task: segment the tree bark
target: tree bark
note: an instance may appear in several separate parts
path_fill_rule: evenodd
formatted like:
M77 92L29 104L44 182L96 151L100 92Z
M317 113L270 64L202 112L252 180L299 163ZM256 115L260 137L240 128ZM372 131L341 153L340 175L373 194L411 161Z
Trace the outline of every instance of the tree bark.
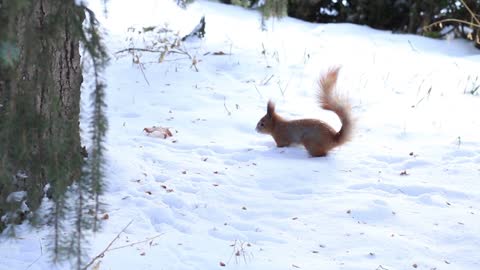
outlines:
M14 5L15 0L0 0L0 38L0 42L8 41L13 44L18 52L13 65L0 65L0 217L14 209L17 214L4 221L17 223L23 220L26 214L36 210L45 194L44 188L49 183L52 193L59 194L80 175L82 163L79 129L80 91L82 80L78 37L74 35L76 28L75 19L83 19L73 0L34 0L23 6L18 5L13 15L8 7ZM27 191L27 197L16 201L8 196L15 191ZM29 209L17 210L23 202Z

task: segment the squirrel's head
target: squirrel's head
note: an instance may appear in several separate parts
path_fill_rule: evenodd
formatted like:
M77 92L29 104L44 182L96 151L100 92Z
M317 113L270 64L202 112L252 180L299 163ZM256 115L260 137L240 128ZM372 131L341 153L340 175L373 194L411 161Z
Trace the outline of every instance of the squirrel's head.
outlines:
M270 134L273 132L274 124L275 106L273 102L269 101L268 100L267 107L267 111L266 115L261 118L257 124L256 129L257 132L266 134Z

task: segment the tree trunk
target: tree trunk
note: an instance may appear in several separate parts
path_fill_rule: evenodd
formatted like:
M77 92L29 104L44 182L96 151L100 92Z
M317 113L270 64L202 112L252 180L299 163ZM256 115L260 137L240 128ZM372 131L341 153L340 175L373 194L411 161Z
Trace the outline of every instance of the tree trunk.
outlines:
M80 90L82 79L78 39L74 34L76 22L84 20L73 0L30 0L26 1L0 0L0 46L12 48L8 59L13 59L12 63L0 62L0 218L13 210L15 214L8 214L0 223L0 232L4 223L19 223L29 214L37 209L44 194L45 186L50 184L50 196L61 196L69 184L80 175L82 163L80 152L79 118ZM26 197L18 196L14 198L10 194L16 191L26 191ZM17 208L24 203L23 209Z

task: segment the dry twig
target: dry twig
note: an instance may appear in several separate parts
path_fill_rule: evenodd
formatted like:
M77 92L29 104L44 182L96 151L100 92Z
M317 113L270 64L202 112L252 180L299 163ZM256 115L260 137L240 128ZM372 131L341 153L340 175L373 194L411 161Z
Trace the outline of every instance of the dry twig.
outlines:
M82 268L82 270L86 270L89 267L97 260L104 257L105 253L108 251L115 241L119 239L120 235L132 224L134 220L132 219L116 236L108 245L104 250L90 261L86 266Z

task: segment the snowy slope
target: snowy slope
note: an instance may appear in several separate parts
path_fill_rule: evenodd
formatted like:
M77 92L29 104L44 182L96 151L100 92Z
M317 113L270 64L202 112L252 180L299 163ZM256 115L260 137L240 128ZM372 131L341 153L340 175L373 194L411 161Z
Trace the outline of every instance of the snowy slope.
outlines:
M170 0L159 1L147 0L137 2L116 0L109 3L109 14L101 20L109 33L108 44L111 53L127 47L128 27L166 25L183 35L188 34L204 14L207 23L205 40L184 43L184 48L199 61L195 72L191 60L170 56L161 64L146 64L144 73L126 57L114 59L107 71L109 117L107 181L109 186L105 196L109 218L103 222L103 231L92 238L91 258L100 253L129 222L133 221L111 248L99 262L98 269L328 269L480 269L480 122L479 117L480 97L463 93L479 83L480 57L470 44L460 40L442 41L409 35L397 35L351 24L319 25L288 18L268 23L269 31L261 32L259 16L256 12L206 1L198 1L182 11ZM342 65L338 89L351 100L356 123L356 132L352 141L323 158L310 158L302 147L276 148L272 138L255 132L255 124L265 112L268 98L276 101L278 113L288 118L314 117L323 119L339 129L340 123L334 114L320 110L315 103L315 85L319 75L333 65ZM0 244L0 269L51 269L45 249L47 230L27 231L27 225L21 227L18 240ZM166 139L148 136L141 130L155 125L171 128L174 136ZM142 62L155 61L159 56L143 54ZM95 10L102 10L101 5L91 4ZM227 55L213 55L221 50ZM125 246L155 237L146 242Z

